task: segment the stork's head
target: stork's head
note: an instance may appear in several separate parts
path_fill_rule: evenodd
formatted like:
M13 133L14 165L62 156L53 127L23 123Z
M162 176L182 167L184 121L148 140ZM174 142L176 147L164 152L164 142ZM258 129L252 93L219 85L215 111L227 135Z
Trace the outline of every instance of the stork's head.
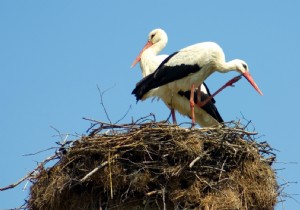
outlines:
M227 63L226 67L222 70L224 70L223 72L229 71L230 70L234 70L242 74L255 89L260 95L263 95L262 91L260 90L258 86L255 82L251 75L250 75L248 66L246 62L242 60L238 59L236 59Z
M242 60L238 59L234 59L236 60L230 61L232 62L236 65L235 66L236 71L240 72L242 74L246 72L248 72L248 66L246 62Z
M147 42L135 60L132 64L131 67L133 67L141 60L141 56L145 50L146 50L151 47L155 54L158 54L166 45L168 41L168 39L167 35L164 30L160 29L155 29L151 31L148 36L148 40Z
M148 42L151 42L154 46L154 44L159 43L164 47L161 48L164 48L168 41L168 39L167 35L164 30L160 29L155 29L151 31L148 36Z

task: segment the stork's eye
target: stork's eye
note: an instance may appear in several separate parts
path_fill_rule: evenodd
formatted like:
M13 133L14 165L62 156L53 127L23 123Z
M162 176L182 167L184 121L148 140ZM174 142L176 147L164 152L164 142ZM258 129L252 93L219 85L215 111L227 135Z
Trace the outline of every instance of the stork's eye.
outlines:
M151 39L153 39L155 35L156 34L151 34Z
M247 65L246 64L242 64L245 69L247 70Z

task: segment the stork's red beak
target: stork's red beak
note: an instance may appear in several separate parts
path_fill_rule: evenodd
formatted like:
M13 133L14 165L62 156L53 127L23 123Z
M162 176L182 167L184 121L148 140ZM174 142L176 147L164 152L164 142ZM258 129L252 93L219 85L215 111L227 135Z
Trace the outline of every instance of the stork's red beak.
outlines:
M258 86L254 81L254 80L250 74L249 72L246 72L242 74L248 81L256 90L260 95L263 95L262 91L260 90Z
M148 41L143 48L133 63L132 62L131 68L133 68L139 61L140 63L141 58L141 54L148 48L154 44L150 41Z

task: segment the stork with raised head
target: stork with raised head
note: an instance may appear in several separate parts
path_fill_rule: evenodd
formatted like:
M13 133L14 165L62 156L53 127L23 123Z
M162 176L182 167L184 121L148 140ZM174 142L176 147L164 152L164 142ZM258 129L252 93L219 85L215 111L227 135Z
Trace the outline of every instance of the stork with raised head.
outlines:
M144 47L131 66L134 67L139 61L142 72L143 77L144 77L154 72L157 68L169 55L157 55L166 45L168 41L168 37L164 30L160 29L155 29L150 32L148 36L148 40ZM180 91L176 94L167 96L162 98L164 102L171 110L172 118L174 123L176 123L176 119L174 109L178 111L180 114L191 117L190 112L190 91ZM214 98L206 103L203 107L195 107L195 121L203 127L216 125L217 124L223 122L223 120L218 111L214 103L215 103ZM210 96L210 93L206 84L201 85L201 99L204 100ZM198 97L196 91L194 92L195 102L196 102ZM167 91L162 87L157 87L162 91Z
M224 53L221 47L217 44L213 42L203 42L182 49L172 54L163 61L159 66L156 71L143 78L140 82L138 82L135 88L132 92L136 97L137 100L144 100L149 97L158 97L164 99L177 94L181 91L185 92L189 90L193 93L196 87L202 84L206 78L216 71L221 73L225 73L231 71L236 71L246 78L252 86L256 89L258 93L262 95L261 91L256 84L249 72L248 66L245 61L238 59L226 62ZM194 105L194 94L190 94L190 103L192 122L195 122ZM232 81L224 85L222 88L232 85ZM215 94L211 95L215 97ZM210 100L206 100L206 102Z

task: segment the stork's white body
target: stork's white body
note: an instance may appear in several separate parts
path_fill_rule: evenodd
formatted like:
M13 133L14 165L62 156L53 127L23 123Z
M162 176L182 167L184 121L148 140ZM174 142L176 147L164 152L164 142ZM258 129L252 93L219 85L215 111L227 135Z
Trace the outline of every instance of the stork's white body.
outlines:
M185 97L178 94L178 90L187 90L191 87L181 84L187 81L187 84L191 84L191 82L196 82L194 77L186 77L183 81L173 82L156 88L150 91L142 98L145 99L148 97L157 97L161 99L170 109L172 108L176 110L181 114L185 116L190 116L191 112L190 101ZM163 37L159 37L160 41L154 44L150 47L143 51L140 57L140 65L142 72L143 78L150 74L154 72L157 68L169 55L156 55L166 46L167 39ZM201 108L195 106L195 122L204 127L216 125L220 122ZM194 84L201 84L201 90L202 94L209 94L201 80ZM212 101L210 102L214 112L218 112ZM209 76L199 72L200 77L203 78ZM222 120L221 117L218 119Z
M192 83L197 87L203 83L206 78L210 75L217 69L225 63L225 57L223 51L220 46L213 42L206 42L192 45L181 50L176 54L167 62L163 65L167 66L176 68L176 67L180 68L181 65L192 66L196 65L202 69L196 72L188 74L184 77L166 84L157 88L152 89L145 94L142 99L143 100L149 97L158 96L162 98L166 95L174 95L181 90L186 91L190 89ZM165 91L161 91L161 88L165 88Z

